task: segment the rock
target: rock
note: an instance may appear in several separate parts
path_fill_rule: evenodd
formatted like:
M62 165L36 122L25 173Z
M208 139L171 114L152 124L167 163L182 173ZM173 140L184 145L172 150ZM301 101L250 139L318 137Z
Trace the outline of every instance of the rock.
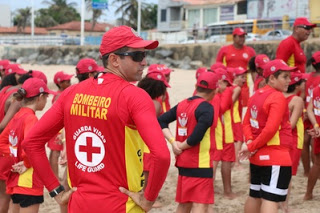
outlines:
M191 68L194 69L198 69L198 68L203 66L203 62L198 60L196 61L191 61L190 64Z
M181 62L178 68L183 69L191 69L190 62L191 62L191 58L189 56L185 56Z
M173 55L173 52L171 50L165 49L159 49L161 50L156 50L155 53L155 57L158 58L163 59L169 57Z

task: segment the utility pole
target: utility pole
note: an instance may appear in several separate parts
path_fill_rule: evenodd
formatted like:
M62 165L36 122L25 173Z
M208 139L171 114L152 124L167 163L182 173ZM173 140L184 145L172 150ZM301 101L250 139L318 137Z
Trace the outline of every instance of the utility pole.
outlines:
M31 0L31 41L33 45L34 42L34 0Z
M80 45L83 46L84 44L84 30L85 22L84 24L85 14L85 0L82 0L81 7L81 32Z
M137 31L139 36L140 36L141 30L141 0L138 0L138 12L137 27Z

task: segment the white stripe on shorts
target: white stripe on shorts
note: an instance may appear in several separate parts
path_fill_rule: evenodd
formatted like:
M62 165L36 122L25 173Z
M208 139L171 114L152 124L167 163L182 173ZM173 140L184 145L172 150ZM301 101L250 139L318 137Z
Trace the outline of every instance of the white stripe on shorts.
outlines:
M250 189L256 191L260 191L261 187L261 185L254 184L250 184Z
M288 189L278 189L277 186L280 170L280 166L272 166L272 171L270 183L269 187L268 185L261 184L261 188L263 191L278 195L283 196L287 195L287 193Z

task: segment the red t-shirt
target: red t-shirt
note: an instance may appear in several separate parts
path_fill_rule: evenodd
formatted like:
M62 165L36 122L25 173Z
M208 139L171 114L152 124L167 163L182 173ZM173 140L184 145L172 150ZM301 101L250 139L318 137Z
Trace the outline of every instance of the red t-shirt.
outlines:
M296 40L293 36L289 36L289 37L281 41L277 49L276 54L276 59L281 59L285 61L288 65L292 67L296 66L303 73L305 73L306 67L307 58L306 57L303 50L300 45L300 42Z
M120 186L136 192L141 190L144 182L143 171L143 140L150 150L152 160L149 175L148 183L144 193L145 198L150 201L155 200L165 180L170 162L170 156L166 142L157 120L154 105L149 95L143 90L113 74L108 73L96 79L90 78L65 90L57 101L33 128L24 142L24 147L35 170L41 171L41 177L46 187L50 191L57 187L59 183L52 171L45 154L45 143L57 133L61 128L65 126L66 138L66 146L68 162L68 169L72 187L77 187L77 191L72 194L68 208L70 212L110 212L143 211L129 197L118 190Z

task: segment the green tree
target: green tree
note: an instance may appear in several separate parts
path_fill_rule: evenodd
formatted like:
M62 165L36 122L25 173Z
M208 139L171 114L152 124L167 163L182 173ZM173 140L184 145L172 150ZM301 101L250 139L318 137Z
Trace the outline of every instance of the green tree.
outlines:
M30 7L26 7L28 8L20 9L17 12L17 14L14 18L14 25L17 26L17 32L20 33L24 32L26 27L26 26L30 26L31 20L31 9Z
M50 27L54 26L58 24L49 13L49 10L44 8L42 9L38 9L40 10L36 11L35 18L35 26L40 27Z
M92 11L92 15L91 22L92 23L91 28L91 30L92 32L98 20L101 16L102 14L102 10L98 9L93 9L92 6L92 0L86 0L86 5L87 9Z
M67 3L67 0L47 0L43 1L43 3L48 5L49 6L48 11L48 15L52 17L58 24L61 24L66 23L72 21L79 21L80 19L80 14L75 10L77 9L73 8L77 6L77 4L73 2L69 3Z
M152 29L156 28L157 26L157 14L158 6L155 4L147 4L145 8L142 11L141 27L143 30Z

